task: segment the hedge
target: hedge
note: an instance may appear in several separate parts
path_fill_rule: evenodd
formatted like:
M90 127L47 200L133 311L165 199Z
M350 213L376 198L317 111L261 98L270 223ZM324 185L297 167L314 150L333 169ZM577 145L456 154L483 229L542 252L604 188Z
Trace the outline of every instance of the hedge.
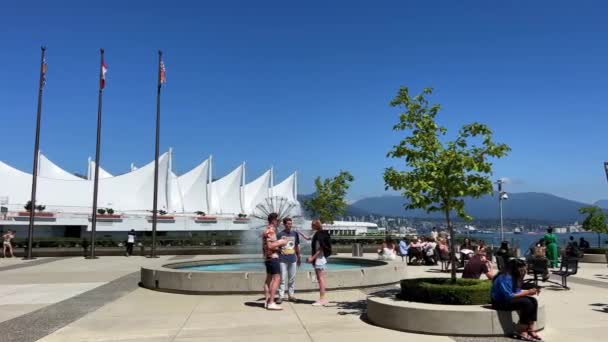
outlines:
M452 283L451 278L420 278L416 279L406 279L401 281L401 291L400 298L407 301L438 304L461 305L478 305L490 303L490 296L491 282L488 280L468 279L456 278L456 283Z
M584 252L588 254L606 254L604 253L608 252L608 248L588 248L584 249Z

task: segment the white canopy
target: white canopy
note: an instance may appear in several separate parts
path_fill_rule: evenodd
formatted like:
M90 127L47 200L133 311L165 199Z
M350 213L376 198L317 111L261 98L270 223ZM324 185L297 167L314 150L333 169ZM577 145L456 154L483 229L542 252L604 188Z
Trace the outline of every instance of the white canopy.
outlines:
M99 183L98 206L112 208L123 211L146 211L152 209L154 174L154 163L150 163L137 171L110 178L100 179ZM53 210L71 212L86 212L90 210L92 201L93 181L81 179L75 180L64 180L39 177L37 187L37 204L44 205ZM30 198L32 175L13 168L4 163L0 162L0 197L7 197L10 207L14 210L25 205ZM162 185L167 183L168 165L168 158L166 153L159 158L159 191L158 195L159 209L167 209L167 200L166 187Z
M252 213L257 205L263 202L266 198L270 196L270 190L272 171L268 170L259 177L251 182L243 186L243 211L246 213Z
M39 177L43 177L47 178L63 180L81 180L83 179L69 172L64 170L54 163L47 158L44 154L40 153L39 156L38 169L38 173Z
M271 190L272 196L283 197L291 201L297 202L297 194L296 173L294 173L288 177L280 183L272 187Z
M242 212L241 195L241 189L244 167L244 165L240 165L227 175L211 183L209 189L211 197L210 206L210 213L227 214L238 214Z
M94 179L95 173L95 161L93 161L89 158L88 162L87 175L87 179L92 180ZM99 179L106 178L110 178L114 176L105 170L100 166L99 169Z
M186 212L191 212L202 211L207 213L210 212L208 204L207 195L210 166L210 160L207 159L190 171L178 177L178 184L180 188L183 204L183 210Z

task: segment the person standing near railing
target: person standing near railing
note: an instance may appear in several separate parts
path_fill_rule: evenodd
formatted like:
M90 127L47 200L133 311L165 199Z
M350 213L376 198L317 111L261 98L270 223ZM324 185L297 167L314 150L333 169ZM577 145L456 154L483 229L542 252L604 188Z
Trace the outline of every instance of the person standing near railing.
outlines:
M548 227L547 232L544 236L544 239L546 247L546 256L548 260L549 258L550 266L553 268L557 267L559 262L558 257L559 257L558 250L557 238L553 233L553 229Z
M133 253L133 247L135 243L135 240L136 234L133 228L132 230L128 233L126 247L126 256L128 257L132 255Z

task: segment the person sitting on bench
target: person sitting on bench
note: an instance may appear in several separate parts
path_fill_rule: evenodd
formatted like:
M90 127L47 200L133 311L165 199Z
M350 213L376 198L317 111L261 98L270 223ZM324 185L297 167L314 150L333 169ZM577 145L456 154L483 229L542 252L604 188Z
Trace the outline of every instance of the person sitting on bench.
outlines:
M540 288L534 288L526 290L522 290L523 281L527 271L527 266L525 261L518 259L510 259L504 270L499 273L493 280L491 291L491 296L492 308L496 310L513 311L518 311L520 317L514 338L529 341L543 340L536 332L535 324L537 320L538 306L538 301L531 296L540 294Z
M479 249L475 254L469 261L465 266L462 276L463 279L480 279L482 274L491 280L494 276L493 272L493 268L491 262L487 258L485 249Z

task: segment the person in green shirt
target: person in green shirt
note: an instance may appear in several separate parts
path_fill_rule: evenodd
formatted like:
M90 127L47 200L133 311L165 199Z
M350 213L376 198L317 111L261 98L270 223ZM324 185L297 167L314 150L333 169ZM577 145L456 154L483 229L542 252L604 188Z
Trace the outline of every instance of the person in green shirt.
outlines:
M558 252L558 248L557 239L555 235L552 228L547 228L547 232L544 236L544 240L546 245L546 256L550 263L550 267L557 267L559 262L558 257L559 256Z

